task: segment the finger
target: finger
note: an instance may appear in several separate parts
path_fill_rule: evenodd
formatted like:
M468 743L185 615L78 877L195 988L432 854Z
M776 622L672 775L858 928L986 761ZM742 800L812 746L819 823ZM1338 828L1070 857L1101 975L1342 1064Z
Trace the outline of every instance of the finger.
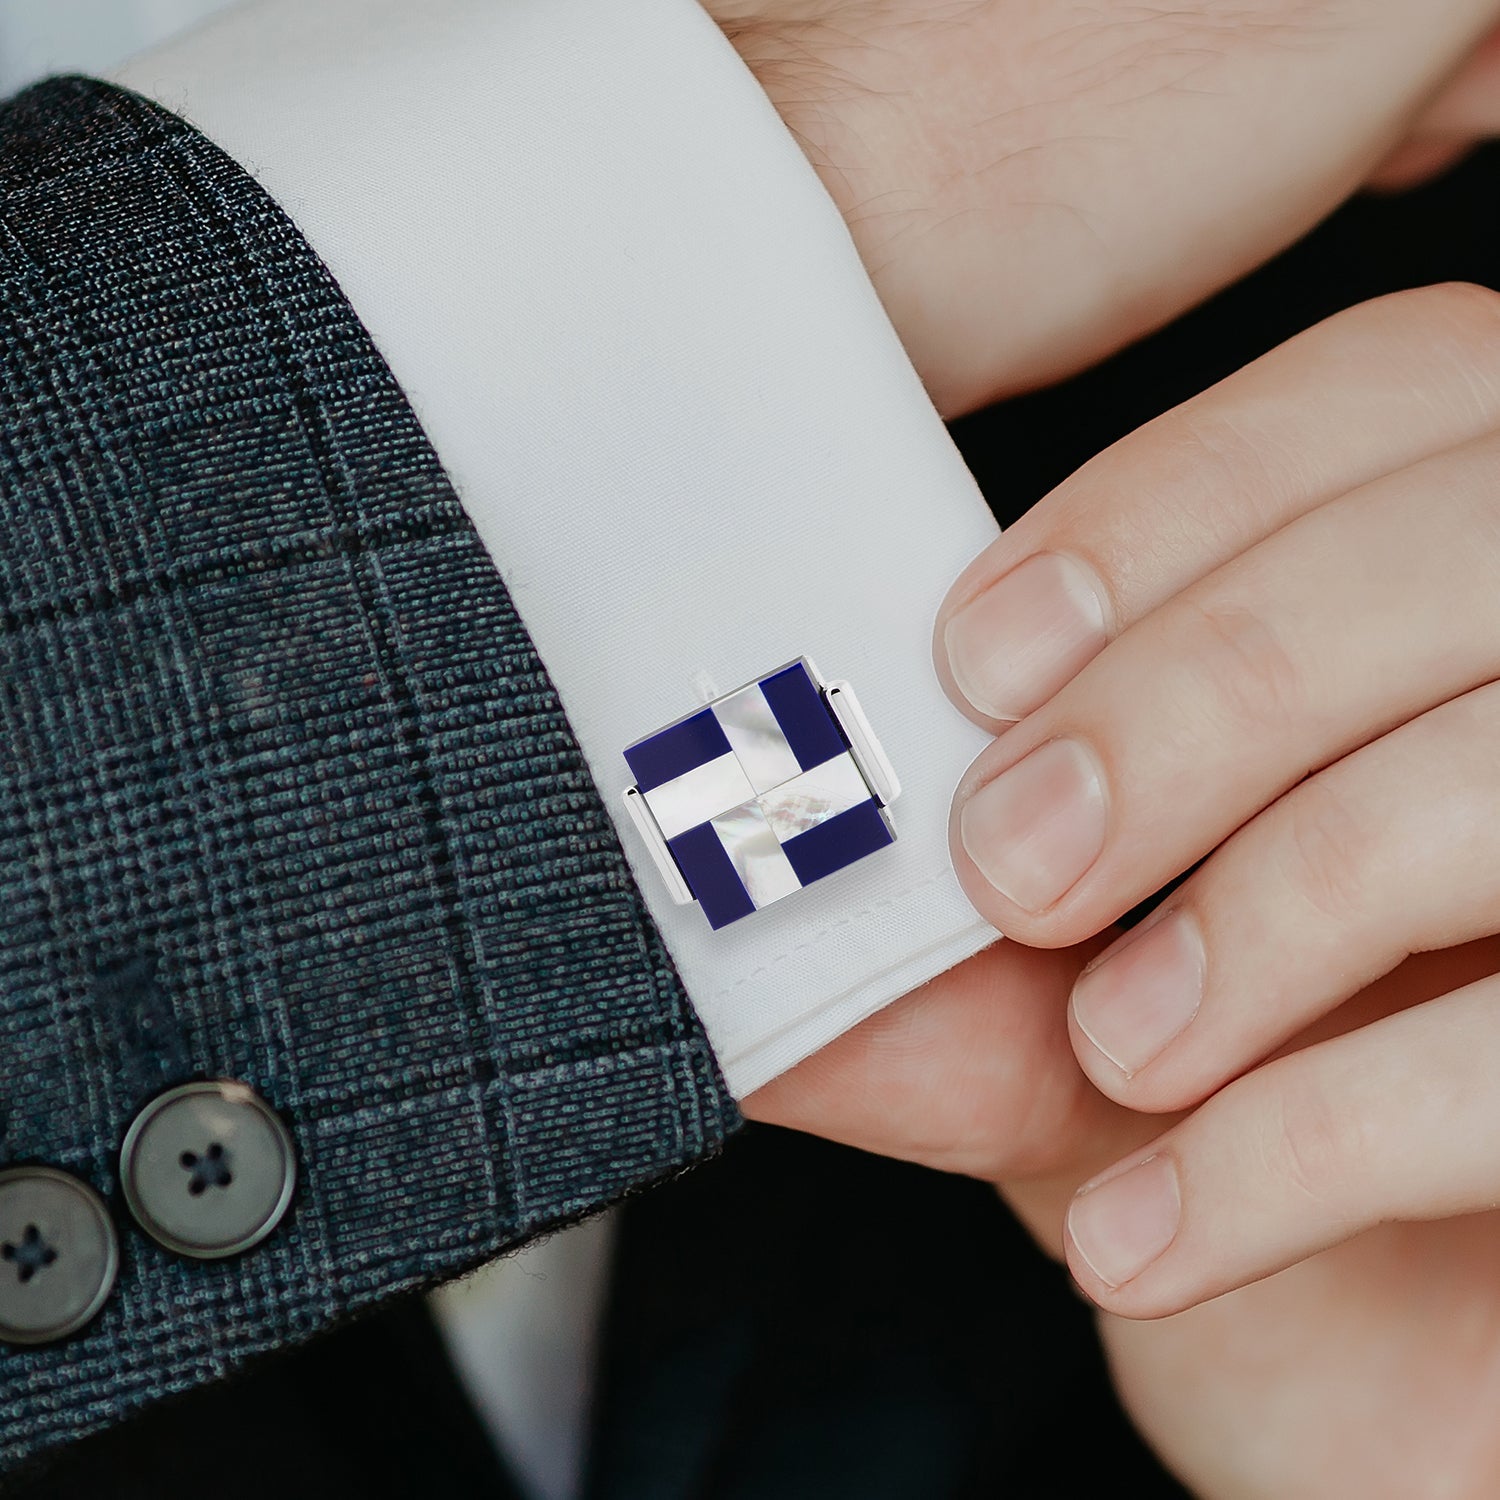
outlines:
M1500 827L1492 813L1500 801L1500 684L1491 684L1423 715L1301 784L1231 837L1157 913L1107 951L1078 980L1070 1003L1079 1063L1103 1092L1138 1110L1187 1109L1417 952L1453 947L1500 931Z
M1500 133L1500 29L1491 33L1418 119L1412 131L1412 138L1455 136L1481 137Z
M1500 135L1500 31L1491 34L1414 125L1408 138L1373 172L1366 185L1380 192L1402 191L1418 185L1452 168L1486 138Z
M1457 136L1418 136L1400 146L1371 176L1366 186L1377 193L1398 193L1414 188L1452 169L1468 156L1479 142L1475 137L1461 135Z
M1500 980L1488 978L1457 992L1274 1062L1231 1085L1159 1140L1083 1187L1069 1211L1066 1235L1069 1263L1082 1288L1109 1311L1135 1318L1168 1315L1268 1275L1383 1222L1446 1218L1490 1208L1500 1199L1500 1087L1496 1087L1496 1059L1500 1054Z
M743 1101L747 1117L819 1134L864 1149L990 1180L1072 1173L1069 1190L1098 1165L1142 1137L1142 1125L1091 1087L1076 1065L1066 1032L1066 996L1083 958L1001 942L867 1020Z
M986 549L957 580L938 614L935 649L938 671L955 703L984 725L1017 720L1049 698L1110 640L1179 591L1295 518L1371 480L1500 426L1500 296L1475 286L1441 286L1389 297L1348 310L1293 340L1123 440L1079 471Z
M1217 847L1233 831L1305 777L1424 710L1500 675L1500 545L1493 477L1500 464L1500 435L1493 435L1385 478L1304 516L1173 599L1115 641L1054 699L983 753L959 789L952 829L955 866L976 907L1002 931L1029 943L1063 947L1100 930Z

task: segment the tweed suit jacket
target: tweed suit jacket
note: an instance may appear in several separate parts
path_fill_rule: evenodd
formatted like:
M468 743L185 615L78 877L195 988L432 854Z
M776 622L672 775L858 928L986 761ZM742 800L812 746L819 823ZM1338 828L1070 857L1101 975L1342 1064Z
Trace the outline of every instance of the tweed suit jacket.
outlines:
M337 286L285 216L242 170L181 120L124 91L76 77L43 83L0 109L0 1163L50 1162L98 1188L120 1225L121 1273L102 1314L69 1341L0 1351L0 1469L392 1297L454 1274L711 1153L738 1121L703 1035L643 905L544 669L414 415ZM233 1260L188 1261L133 1231L119 1204L121 1136L143 1103L177 1081L226 1077L248 1082L290 1127L300 1167L294 1211L264 1244Z

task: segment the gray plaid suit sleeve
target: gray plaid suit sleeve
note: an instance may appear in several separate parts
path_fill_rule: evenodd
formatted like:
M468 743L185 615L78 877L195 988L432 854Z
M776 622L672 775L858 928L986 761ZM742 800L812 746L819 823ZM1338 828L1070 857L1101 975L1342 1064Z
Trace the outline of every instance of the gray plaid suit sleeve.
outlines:
M99 1318L67 1342L0 1352L0 1466L64 1441L389 1297L456 1273L706 1155L738 1122L702 1033L643 905L542 664L400 390L322 264L256 183L186 124L138 98L93 81L63 78L0 106L0 1164L48 1161L92 1183L109 1201L123 1245L119 1283ZM199 1263L174 1256L131 1228L118 1183L120 1139L139 1108L174 1082L218 1076L245 1080L279 1111L295 1138L301 1176L293 1212L266 1243L235 1259Z

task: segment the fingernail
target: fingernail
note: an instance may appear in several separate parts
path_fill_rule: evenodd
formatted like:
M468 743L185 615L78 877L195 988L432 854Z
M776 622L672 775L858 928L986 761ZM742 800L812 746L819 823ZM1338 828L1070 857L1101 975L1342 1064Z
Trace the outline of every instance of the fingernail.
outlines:
M979 871L1001 895L1025 911L1041 911L1063 896L1093 865L1104 846L1106 813L1103 782L1090 752L1076 741L1061 739L1049 742L973 794L960 813L960 835L965 850Z
M1107 643L1106 620L1100 591L1085 566L1062 554L1042 553L1027 559L971 601L945 627L944 640L954 681L969 703L980 713L998 720L1018 720L1049 699Z
M1185 911L1174 911L1141 932L1130 934L1080 975L1072 993L1072 1010L1079 1028L1098 1051L1129 1077L1154 1060L1193 1020L1202 1004L1206 965L1204 944L1196 921Z
M1110 1288L1118 1288L1136 1277L1160 1257L1176 1237L1181 1215L1180 1189L1176 1169L1169 1157L1156 1154L1122 1173L1083 1187L1072 1201L1067 1218L1068 1233L1077 1251L1095 1275Z

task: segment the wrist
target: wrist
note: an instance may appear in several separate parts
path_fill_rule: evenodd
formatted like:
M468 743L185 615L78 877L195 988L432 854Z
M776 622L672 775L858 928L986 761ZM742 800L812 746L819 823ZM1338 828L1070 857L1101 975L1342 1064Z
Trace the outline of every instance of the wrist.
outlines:
M862 261L908 353L939 408L948 416L981 403L990 396L995 375L972 337L973 299L962 263L962 238L945 227L965 189L956 168L947 192L934 185L941 177L930 166L940 148L896 72L906 72L904 59L892 66L878 45L827 19L830 7L814 3L784 6L767 18L763 0L709 0L706 6L765 92L819 176L845 222Z

